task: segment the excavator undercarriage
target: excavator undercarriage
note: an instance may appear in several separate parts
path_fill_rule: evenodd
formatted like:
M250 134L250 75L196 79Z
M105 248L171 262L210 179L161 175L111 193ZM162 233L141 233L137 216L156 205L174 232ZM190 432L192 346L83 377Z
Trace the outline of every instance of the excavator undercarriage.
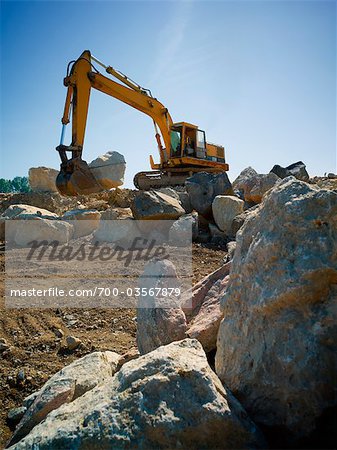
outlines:
M137 189L142 190L158 189L164 187L184 186L186 179L190 177L195 173L200 172L205 172L205 168L189 168L189 170L185 169L181 169L181 171L154 171L156 170L140 172L135 175L133 181L134 185ZM223 170L217 169L208 168L206 172L211 172L216 173L223 172Z

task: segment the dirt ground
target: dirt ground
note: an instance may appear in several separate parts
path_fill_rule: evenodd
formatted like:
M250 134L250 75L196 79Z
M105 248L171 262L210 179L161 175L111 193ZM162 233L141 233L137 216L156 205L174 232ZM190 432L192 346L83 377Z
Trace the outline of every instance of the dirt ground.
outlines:
M0 354L0 449L4 446L12 432L7 421L7 414L9 409L20 406L24 397L37 390L56 372L79 357L96 350L102 351L111 350L121 354L136 346L136 312L132 309L47 309L42 310L34 309L5 309L4 304L4 245L0 249L0 338L4 338L11 348ZM224 248L202 244L193 244L193 282L196 282L219 267L227 253ZM69 335L74 335L83 342L79 348L72 352L67 351L63 340ZM65 335L60 339L54 332L59 328Z

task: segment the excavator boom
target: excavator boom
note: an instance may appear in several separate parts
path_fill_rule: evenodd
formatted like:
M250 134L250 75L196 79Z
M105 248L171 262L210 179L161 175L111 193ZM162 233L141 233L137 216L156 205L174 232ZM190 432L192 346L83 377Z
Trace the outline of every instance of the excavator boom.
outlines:
M160 164L155 164L150 156L151 166L155 172L157 180L165 174L170 178L172 173L178 176L175 180L184 180L191 172L201 170L222 171L227 170L229 165L225 164L223 146L211 151L211 146L204 141L200 145L197 141L198 126L183 123L174 124L166 107L151 95L151 91L142 87L126 76L110 66L105 66L86 49L78 59L68 64L67 74L64 80L64 84L67 88L67 92L62 122L62 129L60 145L56 148L60 155L61 161L61 169L56 181L57 187L61 194L73 196L80 194L88 194L104 190L96 180L82 156L90 97L92 88L110 96L128 105L149 116L153 120L160 159ZM153 186L147 180L153 180L152 172L143 172L135 176L135 185L141 188ZM65 126L72 120L72 140L70 145L64 145ZM118 82L100 73L96 68L93 63L101 65L109 75L114 77ZM170 143L173 137L175 144ZM156 181L156 186L161 183Z

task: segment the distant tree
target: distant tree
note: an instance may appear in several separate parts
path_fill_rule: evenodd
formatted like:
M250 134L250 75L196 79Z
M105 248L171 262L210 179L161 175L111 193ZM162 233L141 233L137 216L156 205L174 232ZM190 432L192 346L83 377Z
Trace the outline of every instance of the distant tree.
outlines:
M31 192L32 189L31 188L29 182L28 177L22 177L21 180L21 192Z
M0 192L5 193L14 192L12 193L26 192L30 192L31 190L28 179L27 177L14 177L13 180L8 180L1 178L0 181Z
M29 185L28 178L26 177L16 177L11 181L12 185L12 190L15 192L29 192L31 189Z
M0 181L0 192L3 193L7 193L11 192L11 182L12 181L1 178Z

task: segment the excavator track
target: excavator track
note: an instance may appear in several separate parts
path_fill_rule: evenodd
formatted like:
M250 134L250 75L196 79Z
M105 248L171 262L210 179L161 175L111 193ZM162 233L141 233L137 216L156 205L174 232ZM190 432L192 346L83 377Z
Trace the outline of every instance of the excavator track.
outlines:
M194 168L182 169L177 169L170 171L148 171L140 172L136 174L133 181L136 188L140 190L144 190L159 189L163 187L183 186L187 178L188 178L197 172L213 172L217 173L224 172L220 169L216 168L212 169L208 168L202 168L192 167Z

